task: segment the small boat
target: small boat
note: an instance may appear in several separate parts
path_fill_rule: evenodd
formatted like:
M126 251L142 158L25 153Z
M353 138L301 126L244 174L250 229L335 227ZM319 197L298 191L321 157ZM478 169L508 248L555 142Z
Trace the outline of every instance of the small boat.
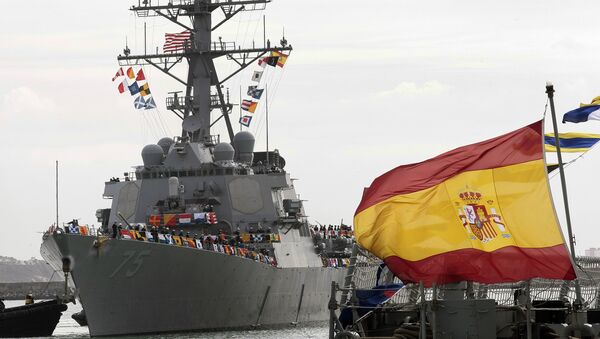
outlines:
M67 305L59 300L51 300L15 307L7 308L0 312L0 338L17 337L28 337L51 336L55 328L58 323L63 311L67 310Z

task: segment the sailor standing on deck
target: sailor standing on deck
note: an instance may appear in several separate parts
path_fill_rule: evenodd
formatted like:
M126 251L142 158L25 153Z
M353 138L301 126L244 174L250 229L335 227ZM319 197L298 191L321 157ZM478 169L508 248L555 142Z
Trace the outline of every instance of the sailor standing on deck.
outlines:
M155 242L159 242L158 233L158 232L155 226L152 226L151 231L152 236Z
M118 231L118 227L115 221L112 225L112 238L115 239L117 238Z
M34 303L34 299L31 293L30 293L26 295L25 304L25 305L29 305Z

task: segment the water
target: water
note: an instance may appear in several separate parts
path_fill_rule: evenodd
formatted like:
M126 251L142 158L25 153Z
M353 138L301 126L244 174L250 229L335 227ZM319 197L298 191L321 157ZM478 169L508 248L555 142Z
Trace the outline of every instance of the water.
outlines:
M291 326L275 329L254 330L193 333L182 333L150 336L146 335L136 336L118 337L119 339L128 338L138 338L167 339L175 338L198 339L212 338L223 339L237 338L250 339L272 339L289 338L293 339L310 338L328 338L328 323L311 323L309 324L301 324L296 327ZM76 321L71 318L71 315L82 310L80 303L74 305L70 303L67 310L63 314L51 338L89 338L88 328L79 326ZM4 301L6 307L11 307L25 304L23 300L17 301Z

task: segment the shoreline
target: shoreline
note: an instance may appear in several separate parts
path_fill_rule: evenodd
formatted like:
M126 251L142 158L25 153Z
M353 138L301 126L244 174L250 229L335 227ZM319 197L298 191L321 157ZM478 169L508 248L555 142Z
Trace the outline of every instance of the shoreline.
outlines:
M26 295L31 292L35 300L44 299L54 299L56 296L64 294L64 282L56 281L51 282L31 282L9 283L0 283L0 299L7 300L24 300Z

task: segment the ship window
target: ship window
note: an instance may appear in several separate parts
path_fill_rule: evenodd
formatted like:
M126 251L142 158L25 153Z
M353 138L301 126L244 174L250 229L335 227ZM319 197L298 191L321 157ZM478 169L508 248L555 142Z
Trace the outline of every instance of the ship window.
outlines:
M225 174L228 175L233 175L233 169L229 168L227 170L226 168Z
M221 169L217 169L216 172L217 175L223 175L223 170Z
M143 174L142 172L142 177L143 179L147 179L150 178L150 173L146 172L144 172Z
M179 172L178 173L179 177L185 177L187 176L187 172L185 171L181 171Z
M209 171L209 175L212 176L216 175L215 174L215 173L214 169L210 169Z

